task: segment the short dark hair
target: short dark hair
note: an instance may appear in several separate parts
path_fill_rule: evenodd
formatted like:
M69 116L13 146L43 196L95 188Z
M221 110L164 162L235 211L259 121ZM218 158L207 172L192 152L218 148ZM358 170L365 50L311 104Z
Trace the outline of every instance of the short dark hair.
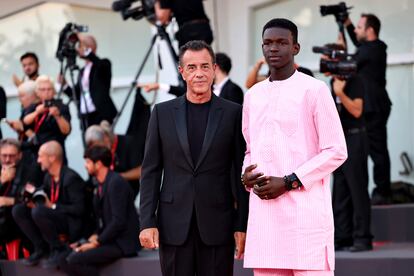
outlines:
M194 40L186 43L182 46L180 47L179 56L179 63L181 67L183 65L182 62L183 57L186 51L190 50L193 51L200 51L204 49L208 50L209 53L212 59L212 63L215 64L215 55L213 50L210 45L209 45L205 42L201 40Z
M368 13L364 13L360 16L366 18L365 29L369 28L367 27L372 27L377 37L378 36L379 36L380 29L381 27L381 23L379 19L376 15Z
M224 53L223 53L219 52L221 53L216 53L215 57L217 66L224 72L227 74L229 73L232 67L232 63L230 58Z
M272 19L265 24L262 31L262 38L266 29L273 28L280 28L289 30L291 32L293 39L293 43L297 43L298 41L298 30L296 25L291 21L287 19L281 18L275 18L273 19Z
M110 167L112 160L112 155L111 151L107 147L99 145L95 145L97 146L92 146L86 149L84 156L85 159L89 159L93 161L95 163L99 161L106 167Z
M39 64L37 55L35 53L31 52L27 52L20 57L20 61L22 61L24 59L28 58L32 58L37 62L35 63Z
M0 149L4 147L5 146L13 146L18 150L16 151L21 152L21 144L17 139L11 138L5 138L0 141Z

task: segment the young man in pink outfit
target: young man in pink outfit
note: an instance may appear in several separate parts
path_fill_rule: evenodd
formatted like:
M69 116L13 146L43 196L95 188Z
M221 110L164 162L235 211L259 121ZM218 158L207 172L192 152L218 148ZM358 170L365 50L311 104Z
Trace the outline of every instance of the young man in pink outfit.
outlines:
M244 265L254 269L255 275L334 275L334 228L331 201L330 182L330 174L346 160L347 154L345 139L337 111L329 89L325 83L295 70L293 57L298 54L300 49L297 39L297 26L287 19L273 19L264 26L262 36L263 42L262 47L263 53L271 71L270 77L256 84L247 92L243 109L243 133L247 144L242 177L243 183L250 192L250 205Z

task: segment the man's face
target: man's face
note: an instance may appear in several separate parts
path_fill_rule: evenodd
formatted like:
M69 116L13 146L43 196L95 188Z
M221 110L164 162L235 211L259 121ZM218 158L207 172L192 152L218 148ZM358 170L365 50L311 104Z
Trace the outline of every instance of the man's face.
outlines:
M180 73L187 84L187 89L189 93L193 93L198 95L211 93L211 88L214 78L216 65L212 63L212 58L209 53L207 49L204 49L199 51L195 51L189 50L184 53L182 60L182 64L179 68Z
M4 145L0 150L0 161L2 166L15 166L19 162L21 158L21 154L15 146L11 145Z
M38 154L38 157L37 162L40 164L42 171L48 171L48 170L51 166L53 161L51 157L45 151L43 147L40 147Z
M38 84L36 92L41 101L49 100L53 98L55 94L55 91L53 86L52 85L49 81L43 81Z
M354 31L356 35L358 41L361 42L365 41L366 39L367 34L366 33L366 19L365 17L361 17L359 20L357 25Z
M290 31L286 29L275 27L266 29L263 35L263 41L262 48L263 54L269 67L279 69L277 68L282 68L288 64L293 63L294 56L298 53L300 48L298 44L293 42L293 37Z
M25 57L21 62L23 70L26 76L27 76L30 78L35 77L33 76L37 75L38 69L38 65L35 59L31 57Z
M94 162L88 158L86 158L85 161L85 167L87 171L90 176L96 176L97 170Z

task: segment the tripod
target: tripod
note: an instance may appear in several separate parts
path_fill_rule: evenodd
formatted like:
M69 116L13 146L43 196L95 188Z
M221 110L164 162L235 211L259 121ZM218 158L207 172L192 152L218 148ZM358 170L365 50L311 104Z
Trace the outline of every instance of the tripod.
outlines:
M112 129L113 130L118 122L120 117L122 114L125 108L129 98L132 92L135 88L137 84L137 81L142 72L143 69L155 44L157 38L164 39L167 43L168 48L170 53L172 57L175 62L176 68L178 67L178 56L175 51L170 38L168 34L165 29L165 26L160 25L156 24L157 29L157 33L153 35L150 44L150 46L147 51L142 62L139 67L134 79L132 82L126 97L118 113L113 120ZM184 83L179 73L178 75L178 80L179 86L184 86Z
M79 120L81 128L81 138L84 148L86 148L85 136L85 132L88 126L86 124L85 120L83 120L82 115L80 109L79 100L76 94L75 88L76 84L74 74L75 71L78 71L78 74L80 74L80 70L76 62L76 52L67 56L66 59L66 65L64 67L65 59L62 59L60 64L61 68L60 71L64 79L67 72L69 69L72 93L71 94L70 101L73 101L76 107L77 116ZM85 103L86 113L88 115L87 104L86 106L85 96L82 90L82 85L79 85L80 92L80 96ZM57 98L61 98L63 90L64 85L62 84L58 93Z

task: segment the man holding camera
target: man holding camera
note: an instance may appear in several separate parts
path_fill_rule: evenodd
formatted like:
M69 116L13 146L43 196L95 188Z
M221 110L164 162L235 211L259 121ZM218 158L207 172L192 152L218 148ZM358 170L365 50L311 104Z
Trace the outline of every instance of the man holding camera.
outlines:
M80 176L74 171L63 164L63 151L61 145L55 141L50 141L45 143L40 147L38 155L38 162L41 166L42 170L46 172L42 185L32 196L31 201L16 205L12 211L14 219L20 228L33 244L35 250L28 259L23 260L24 264L30 266L37 265L42 258L50 251L49 259L42 266L46 268L52 268L57 266L60 254L68 249L62 240L75 241L78 239L82 229L81 218L84 207L84 182Z
M346 250L353 252L372 250L372 236L370 230L370 214L371 212L368 189L368 175L367 164L368 144L366 132L365 121L363 113L364 93L364 86L362 80L358 75L349 73L344 75L333 75L332 84L333 94L342 125L346 141L348 154L348 159L334 172L333 197L332 195L335 229L335 250L339 251ZM322 59L330 61L339 61L332 57L337 56L334 52L346 50L343 46L338 44L328 44L324 47L332 51L332 56L322 55ZM333 72L325 72L325 76L331 76Z
M38 77L36 81L36 93L40 101L39 103L33 104L28 108L27 113L23 119L23 123L35 132L35 136L31 140L33 145L33 149L36 155L39 147L46 142L53 140L56 140L64 150L64 142L71 129L70 121L71 119L68 106L62 103L61 100L54 99L55 94L56 94L53 81L47 76L43 75Z
M35 172L31 167L21 160L22 156L21 146L20 142L15 139L7 138L0 141L0 161L1 165L0 186L0 245L11 241L19 237L21 233L12 216L12 207L22 201L23 192L24 188L27 183L31 183L36 186L39 181Z
M374 14L362 14L356 29L352 23L348 16L343 24L347 27L348 33L354 44L358 47L355 58L358 64L358 74L363 81L365 89L364 114L365 115L367 132L369 144L369 153L374 163L374 181L377 186L372 195L372 204L385 204L390 203L390 187L391 183L390 176L390 159L387 144L387 130L386 126L391 110L391 103L386 88L386 73L387 45L378 38L381 25L380 21Z
M111 63L108 59L101 59L96 55L97 43L94 37L90 35L84 35L78 34L79 46L77 50L78 56L85 60L85 65L80 72L78 80L74 88L68 87L64 89L64 93L71 97L74 89L78 103L79 110L82 115L82 119L84 123L85 129L89 126L100 123L102 120L106 120L111 123L118 112L110 96L111 78L112 78ZM60 75L59 79L61 83L65 82Z

